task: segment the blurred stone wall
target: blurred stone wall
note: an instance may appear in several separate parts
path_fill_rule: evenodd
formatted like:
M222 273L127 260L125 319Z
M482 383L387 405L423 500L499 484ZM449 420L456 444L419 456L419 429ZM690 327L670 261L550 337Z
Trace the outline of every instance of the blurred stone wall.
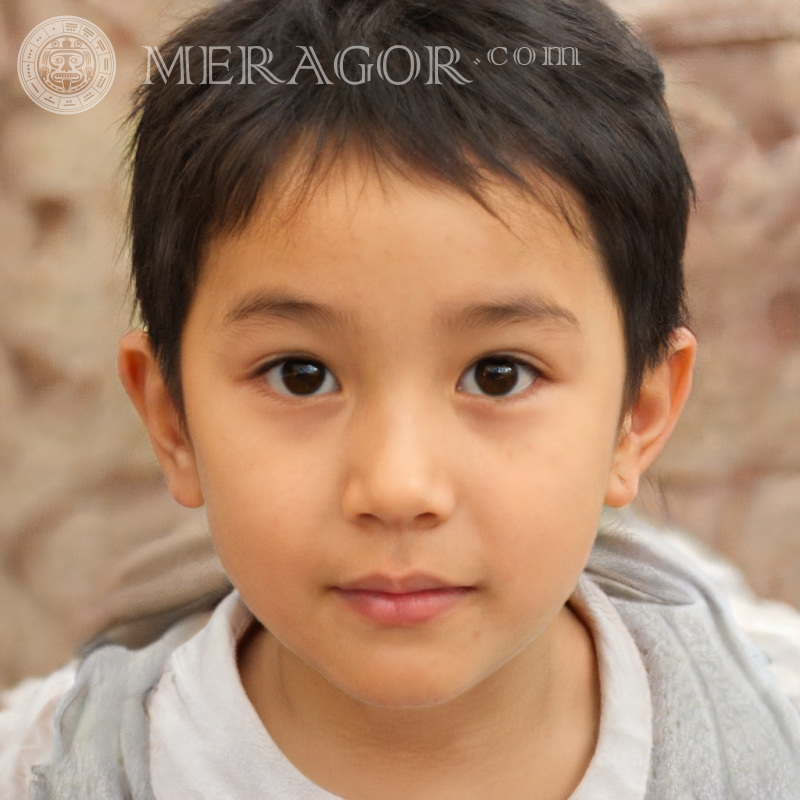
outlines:
M116 343L128 326L125 250L121 232L126 178L118 169L126 139L120 127L130 92L142 79L144 44L155 45L200 3L167 0L0 0L0 685L56 668L89 636L112 625L125 630L129 640L164 622L166 609L224 589L224 579L210 547L202 512L185 510L170 499L143 430L118 381L115 369ZM631 18L662 56L671 103L698 188L699 200L691 231L687 271L700 353L693 397L671 443L651 471L638 503L653 516L685 527L741 564L757 592L800 605L800 24L797 0L617 0L616 6ZM16 73L17 50L29 30L47 18L68 13L90 19L108 34L117 53L114 89L99 105L81 114L62 117L37 108L22 91Z
M143 44L157 45L192 7L188 2L157 0L77 2L70 0L0 0L0 677L8 684L27 674L48 672L67 658L81 642L102 629L136 616L153 617L220 584L220 575L203 528L204 514L179 507L169 495L143 428L116 376L116 343L128 328L129 306L126 296L126 257L122 232L126 176L119 166L127 137L121 126L133 87L142 81ZM117 60L114 88L97 106L76 115L58 115L39 108L25 96L17 76L16 58L21 42L32 28L50 17L68 14L86 18L100 26L112 41Z
M690 229L686 268L691 307L700 345L693 394L674 437L650 472L650 483L640 491L640 505L656 517L684 527L741 564L753 588L762 595L782 599L800 607L800 4L794 0L619 0L615 5L635 23L657 50L668 79L668 98L697 187L698 205Z

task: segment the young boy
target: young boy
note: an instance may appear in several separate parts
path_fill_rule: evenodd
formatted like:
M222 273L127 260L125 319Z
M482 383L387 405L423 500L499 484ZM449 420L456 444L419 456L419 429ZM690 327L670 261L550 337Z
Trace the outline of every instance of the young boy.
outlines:
M218 554L235 588L205 624L190 619L141 652L106 646L37 687L6 770L16 798L347 798L351 800L780 799L800 798L800 721L708 583L633 517L598 527L604 506L621 509L634 499L639 478L665 444L688 396L697 342L686 326L681 265L691 185L662 96L663 79L654 60L613 13L595 0L238 0L222 4L185 25L160 53L188 71L143 85L136 112L131 209L133 280L145 329L129 332L120 343L119 374L149 433L174 499L187 506L205 506Z

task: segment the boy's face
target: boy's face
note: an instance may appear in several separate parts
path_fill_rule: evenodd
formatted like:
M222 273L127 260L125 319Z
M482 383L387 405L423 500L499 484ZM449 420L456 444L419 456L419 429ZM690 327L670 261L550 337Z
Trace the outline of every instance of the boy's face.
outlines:
M452 699L496 672L521 650L545 646L546 632L561 613L589 555L612 470L625 371L622 327L594 249L578 241L566 225L541 207L497 192L490 198L511 225L511 232L473 201L456 192L383 176L383 184L353 163L335 171L291 225L269 227L267 213L257 214L242 235L213 243L182 338L182 371L192 475L169 483L180 502L205 505L220 560L248 606L280 645L352 698L380 706L416 707Z

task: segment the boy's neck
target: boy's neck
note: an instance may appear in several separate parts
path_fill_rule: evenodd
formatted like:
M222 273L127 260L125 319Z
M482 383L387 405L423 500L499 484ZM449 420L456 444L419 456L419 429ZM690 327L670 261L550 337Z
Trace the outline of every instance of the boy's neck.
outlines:
M421 709L403 710L379 708L361 703L338 690L256 623L239 645L239 668L244 689L276 745L304 775L330 792L354 800L440 800L451 797L480 800L527 798L566 800L581 781L595 749L600 721L600 697L597 661L590 633L568 606L563 607L544 634L486 679L451 702Z

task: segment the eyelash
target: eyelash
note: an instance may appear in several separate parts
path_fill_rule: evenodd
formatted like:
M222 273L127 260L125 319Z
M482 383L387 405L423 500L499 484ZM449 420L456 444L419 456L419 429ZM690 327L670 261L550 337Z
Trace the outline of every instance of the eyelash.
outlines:
M526 396L543 378L542 372L525 360L515 357L502 354L489 354L476 359L464 372L458 381L457 390L463 385L466 376L482 362L492 361L510 364L520 368L530 376L530 383L520 391L513 391L509 393L493 395L488 393L467 393L476 396L493 399L498 402L513 400L521 396ZM271 361L258 368L253 377L257 378L266 376L275 369L283 366L289 362L296 362L300 364L311 364L321 368L325 371L322 387L330 376L338 389L340 386L332 372L320 361L316 358L300 355L291 355L282 357ZM287 392L283 392L272 386L272 390L285 397L294 398L314 397L330 393L315 391L307 394ZM518 375L516 383L521 382Z

